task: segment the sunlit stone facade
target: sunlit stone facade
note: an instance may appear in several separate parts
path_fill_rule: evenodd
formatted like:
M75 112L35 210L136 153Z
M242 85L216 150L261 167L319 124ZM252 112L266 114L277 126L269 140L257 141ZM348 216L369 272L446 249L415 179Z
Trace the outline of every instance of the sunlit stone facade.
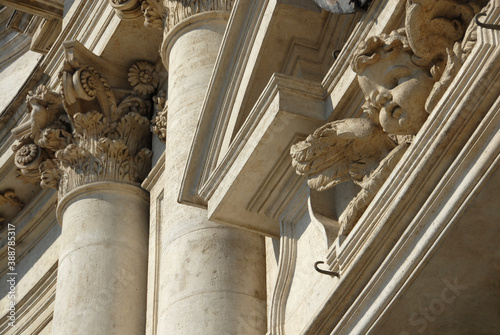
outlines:
M500 261L498 213L500 194L499 154L500 150L500 0L415 0L331 1L313 0L0 0L0 334L245 334L293 335L298 334L496 334L500 332Z

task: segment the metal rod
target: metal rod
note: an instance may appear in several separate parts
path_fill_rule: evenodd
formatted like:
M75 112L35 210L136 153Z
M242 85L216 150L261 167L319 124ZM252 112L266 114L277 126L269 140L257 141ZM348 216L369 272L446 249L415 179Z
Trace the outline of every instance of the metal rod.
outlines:
M314 265L315 270L323 274L329 275L333 277L334 276L340 278L340 277L339 273L330 271L323 270L319 268L318 267L319 264L324 264L324 262L322 261L316 261Z
M479 21L479 17L486 16L488 15L485 13L478 13L475 17L474 19L476 24L481 27L489 29L498 30L500 30L500 25L491 24L483 23Z

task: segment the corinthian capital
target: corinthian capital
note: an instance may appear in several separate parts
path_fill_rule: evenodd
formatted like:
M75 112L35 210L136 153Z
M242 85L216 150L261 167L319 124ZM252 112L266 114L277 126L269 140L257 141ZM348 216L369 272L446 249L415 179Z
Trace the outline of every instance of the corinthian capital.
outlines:
M60 75L62 92L54 92L41 85L34 93L30 92L27 99L31 125L29 134L24 136L14 148L16 152L16 162L22 174L33 179L37 179L44 188L50 187L58 188L60 198L76 187L93 182L110 181L139 185L149 171L151 162L150 139L150 115L152 111L150 99L158 84L158 77L154 66L144 61L133 64L128 74L124 74L122 82L129 83L133 88L113 90L104 75L97 70L98 65L85 62L96 58L80 46L67 45L66 62Z
M193 15L200 13L211 11L231 11L233 4L236 0L163 0L164 7L167 9L167 15L165 29L167 31L173 28L176 24Z

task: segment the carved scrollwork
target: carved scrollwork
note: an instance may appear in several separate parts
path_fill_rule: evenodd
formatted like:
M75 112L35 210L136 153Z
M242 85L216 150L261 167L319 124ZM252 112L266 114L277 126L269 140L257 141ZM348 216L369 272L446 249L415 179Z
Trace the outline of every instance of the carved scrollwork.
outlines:
M141 9L144 15L145 19L144 25L147 27L163 29L164 21L166 17L166 13L160 0L144 0L141 5Z
M21 146L15 145L14 149L16 152L16 157L15 162L20 166L26 167L34 163L40 156L41 151L39 147L33 143L29 143Z
M15 164L18 169L18 178L22 179L27 182L36 182L40 179L40 174L39 167L45 157L44 153L40 147L34 143L30 136L26 135L21 138L12 148L15 154L14 159Z
M142 96L132 95L122 97L120 103L116 103L115 95L104 77L90 65L81 64L73 54L66 62L60 77L62 82L62 94L50 91L43 87L29 97L31 117L43 116L32 122L36 131L24 136L14 148L16 152L16 163L23 174L37 180L45 188L49 187L59 189L59 197L79 186L98 181L113 181L139 185L151 168L150 129L151 102L146 100ZM152 65L146 62L137 62L137 85L143 85L138 92L145 97L152 93L158 84L158 76Z
M446 49L446 63L443 63L441 73L436 75L440 79L435 85L426 102L426 111L431 112L450 85L453 80L467 59L477 41L477 30L478 26L474 20L472 20L469 25L462 39L454 43L453 48ZM490 3L482 9L479 13L486 13L492 5ZM473 5L474 13L476 13L478 6L475 4L470 4L469 6ZM435 67L437 70L438 66Z
M15 192L11 190L7 190L2 193L0 193L0 205L7 204L8 204L13 207L16 207L20 208L24 207L24 203L18 198Z
M153 97L154 105L154 112L151 123L151 131L158 136L161 141L165 142L166 139L167 115L168 108L166 104L166 93L163 89L157 95Z
M354 226L397 164L434 107L454 78L470 53L476 41L476 26L471 20L487 2L483 0L460 1L412 0L407 2L405 28L370 38L360 44L354 54L351 65L358 78L359 85L365 96L364 112L367 119L349 119L332 122L320 128L306 140L295 145L291 149L293 164L298 174L307 175L309 187L318 190L325 190L345 180L352 180L362 188L339 217L340 235L347 235ZM393 139L393 146L387 144L389 139Z

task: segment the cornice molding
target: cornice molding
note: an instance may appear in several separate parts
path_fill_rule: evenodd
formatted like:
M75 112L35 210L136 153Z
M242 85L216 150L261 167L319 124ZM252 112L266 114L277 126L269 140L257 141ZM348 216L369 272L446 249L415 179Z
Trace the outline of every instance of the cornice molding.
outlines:
M324 92L319 84L275 74L264 91L226 154L200 191L201 196L208 200L208 210L209 218L215 221L223 222L273 237L279 236L279 222L283 220L292 220L289 216L291 212L287 209L301 191L305 184L305 179L299 176L290 168L287 148L296 140L324 121ZM303 200L304 212L308 201Z
M2 4L6 6L14 8L18 10L48 19L48 20L55 19L61 20L63 15L63 0L1 0Z

